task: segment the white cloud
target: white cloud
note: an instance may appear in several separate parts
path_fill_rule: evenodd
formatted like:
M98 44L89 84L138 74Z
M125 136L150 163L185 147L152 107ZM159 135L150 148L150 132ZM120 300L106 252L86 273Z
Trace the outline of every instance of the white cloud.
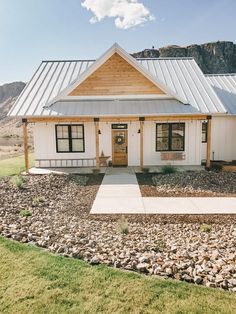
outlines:
M80 4L86 9L91 11L94 15L90 20L91 23L99 22L106 17L111 17L115 18L115 24L117 28L122 29L128 29L140 25L144 24L145 22L153 20L154 16L150 12L144 5L137 0L85 0Z

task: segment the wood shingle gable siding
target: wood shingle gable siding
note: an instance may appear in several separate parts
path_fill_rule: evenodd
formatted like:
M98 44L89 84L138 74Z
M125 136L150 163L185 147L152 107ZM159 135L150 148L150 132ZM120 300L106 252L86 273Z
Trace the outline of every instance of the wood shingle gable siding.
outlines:
M165 94L162 90L155 85L144 76L117 53L114 53L110 58L70 93L69 96L89 96L106 95L140 95L155 94L161 95Z

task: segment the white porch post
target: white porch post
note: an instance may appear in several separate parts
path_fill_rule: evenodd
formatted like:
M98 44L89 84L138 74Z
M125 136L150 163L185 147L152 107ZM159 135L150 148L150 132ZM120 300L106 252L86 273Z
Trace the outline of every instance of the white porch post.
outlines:
M145 119L144 117L140 117L139 119L140 123L140 165L141 169L143 168L144 164L143 156L143 152L144 136L144 123Z
M211 139L212 141L211 128L212 118L211 116L207 116L207 156L206 167L209 168L210 168L211 154Z
M96 154L96 168L99 168L100 167L99 156L99 118L94 118L95 130L95 138Z
M29 173L29 160L28 143L28 136L27 127L28 123L26 118L25 120L23 117L22 121L23 125L23 133L24 149L24 155L25 167L26 173Z

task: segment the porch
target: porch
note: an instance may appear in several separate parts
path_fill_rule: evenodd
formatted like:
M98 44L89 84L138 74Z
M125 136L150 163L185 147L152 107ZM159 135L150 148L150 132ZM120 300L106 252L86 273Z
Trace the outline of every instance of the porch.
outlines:
M184 167L199 166L201 163L201 122L207 121L207 143L204 147L206 158L206 166L210 167L211 147L211 116L201 115L186 115L164 116L158 116L136 117L101 117L97 118L81 117L74 117L70 118L60 117L35 118L23 119L25 167L27 172L29 172L28 151L28 134L27 127L29 123L34 123L37 127L40 126L36 133L35 144L41 150L39 156L36 155L36 167L44 169L49 168L53 171L60 171L65 168L72 169L67 171L88 173L93 172L93 169L100 169L101 172L105 171L101 159L104 149L106 158L110 158L112 165L115 159L114 154L114 147L113 126L126 125L126 131L127 137L123 151L126 151L126 160L122 156L122 161L127 160L119 166L133 166L136 172L141 171L144 167L157 172L163 165L170 164L184 169ZM58 152L58 144L55 138L55 129L56 125L61 126L66 125L71 128L78 123L85 128L85 133L86 140L82 152L78 153L74 152L70 153ZM155 148L156 142L156 127L163 124L182 125L186 126L183 132L187 134L183 141L183 151L159 151ZM47 156L49 149L52 152Z

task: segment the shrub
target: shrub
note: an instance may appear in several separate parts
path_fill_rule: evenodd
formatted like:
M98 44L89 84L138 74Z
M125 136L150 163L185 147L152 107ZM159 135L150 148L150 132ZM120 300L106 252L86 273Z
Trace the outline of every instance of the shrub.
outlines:
M69 179L75 182L79 185L82 186L86 186L89 179L89 177L84 175L70 174L69 177Z
M39 204L44 202L45 200L43 197L39 196L38 196L34 198L32 203L33 203L34 206L40 205Z
M122 220L121 218L118 222L118 226L117 227L118 231L122 234L127 234L129 233L129 229L128 222L127 220L122 218Z
M18 175L13 176L11 182L12 180L13 185L20 189L22 189L24 185L24 180L23 178L20 174Z
M211 170L218 171L222 171L223 167L222 163L213 162L210 167Z
M92 171L94 175L98 175L100 173L100 169L96 168L92 169Z
M149 168L142 168L142 172L145 174L149 173Z
M171 174L177 172L177 169L171 165L165 165L167 166L163 166L161 169L161 173L164 174Z
M154 246L152 248L153 251L158 252L162 252L166 247L166 245L164 241L162 240L157 240L154 242Z
M32 215L31 211L27 210L28 209L24 209L20 211L20 215L23 217L27 217L32 216Z
M211 231L212 227L211 225L206 224L202 224L200 227L200 231L203 232L209 233Z

